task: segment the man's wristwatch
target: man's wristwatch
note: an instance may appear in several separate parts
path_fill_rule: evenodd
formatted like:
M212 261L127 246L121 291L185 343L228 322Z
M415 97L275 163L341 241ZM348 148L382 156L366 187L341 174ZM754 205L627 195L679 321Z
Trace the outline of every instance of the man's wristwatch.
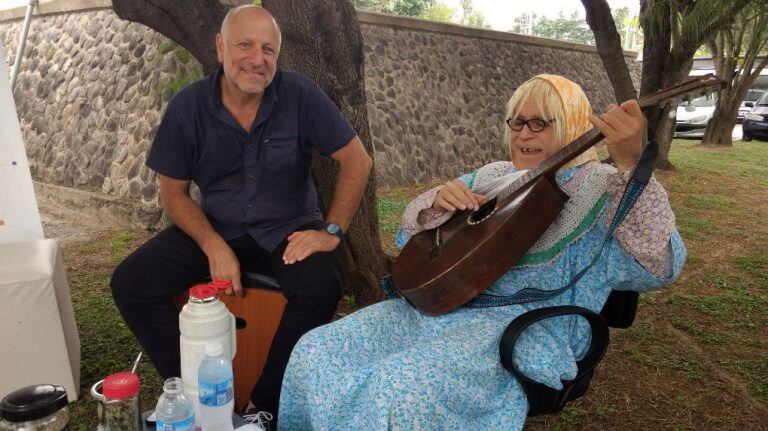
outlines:
M337 223L326 223L325 228L326 233L336 236L341 240L345 239L344 238L344 233L340 227Z

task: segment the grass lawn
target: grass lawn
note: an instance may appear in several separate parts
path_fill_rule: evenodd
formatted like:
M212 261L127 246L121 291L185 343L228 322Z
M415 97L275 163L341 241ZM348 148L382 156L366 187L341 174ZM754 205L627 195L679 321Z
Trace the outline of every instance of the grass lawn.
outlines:
M768 142L736 143L729 149L715 149L698 146L699 141L675 141L670 157L677 171L656 173L668 192L676 214L678 227L688 247L689 257L679 281L665 290L642 296L637 319L630 329L613 331L608 353L596 371L589 393L559 414L528 419L526 430L628 429L633 430L768 430L768 227ZM95 238L66 245L64 254L82 345L82 399L72 405L70 430L95 430L96 406L87 395L91 384L110 373L129 368L140 347L124 325L112 301L108 286L109 276L117 262L149 237L149 233L106 230ZM379 210L383 245L389 253L396 254L393 238L405 205L419 193L430 185L379 192ZM146 408L155 404L163 384L147 360L138 367L142 378L143 402Z

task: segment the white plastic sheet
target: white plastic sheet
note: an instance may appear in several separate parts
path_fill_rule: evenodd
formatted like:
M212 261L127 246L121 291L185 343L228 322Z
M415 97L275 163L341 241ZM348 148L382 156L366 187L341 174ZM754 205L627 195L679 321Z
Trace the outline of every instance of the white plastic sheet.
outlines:
M2 40L0 40L0 95L0 243L43 239L44 236L32 181L10 84L8 68L5 62L5 54Z

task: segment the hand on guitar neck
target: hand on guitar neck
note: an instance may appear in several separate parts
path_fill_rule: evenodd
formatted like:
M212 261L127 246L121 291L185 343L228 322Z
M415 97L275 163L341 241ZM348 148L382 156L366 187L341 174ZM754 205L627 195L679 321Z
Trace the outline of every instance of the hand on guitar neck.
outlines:
M609 153L619 172L621 173L634 167L638 161L643 148L643 138L646 125L646 121L636 100L625 101L621 106L610 104L606 112L599 117L590 114L590 121L606 138ZM463 181L456 179L449 182L438 192L431 208L440 211L472 210L477 211L481 205L488 200L487 196L472 192ZM549 157L553 151L555 147L544 146L541 157ZM537 136L538 132L521 131ZM517 168L525 169L530 166L522 165Z
M619 172L620 173L633 168L638 161L643 149L643 139L646 128L646 120L641 111L638 103L635 99L624 102L620 106L609 104L607 112L600 116L590 115L590 122L605 136L609 153Z
M642 153L646 121L640 109L660 105L677 106L677 98L694 97L722 87L724 82L714 76L703 76L615 106L609 105L606 113L600 116L589 115L591 108L585 95L577 84L555 75L538 75L516 89L507 105L507 143L516 174L492 186L477 184L473 193L460 179L450 182L439 191L431 207L436 210L457 211L437 228L423 230L412 235L401 251L393 266L391 281L397 292L424 315L439 315L453 310L470 301L490 286L518 262L542 236L572 197L560 187L554 174L564 167L582 165L597 158L592 147L604 139L608 141L608 150L620 173L636 167Z

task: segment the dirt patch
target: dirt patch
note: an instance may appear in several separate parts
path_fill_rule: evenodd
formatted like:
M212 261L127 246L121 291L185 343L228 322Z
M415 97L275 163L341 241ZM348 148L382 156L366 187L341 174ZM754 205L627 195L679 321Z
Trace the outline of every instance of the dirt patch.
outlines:
M62 247L66 250L72 245L79 243L90 241L106 231L118 229L118 226L114 225L106 224L102 221L94 217L90 217L76 211L62 207L44 197L38 196L38 207L43 227L44 233L46 238L57 239Z

